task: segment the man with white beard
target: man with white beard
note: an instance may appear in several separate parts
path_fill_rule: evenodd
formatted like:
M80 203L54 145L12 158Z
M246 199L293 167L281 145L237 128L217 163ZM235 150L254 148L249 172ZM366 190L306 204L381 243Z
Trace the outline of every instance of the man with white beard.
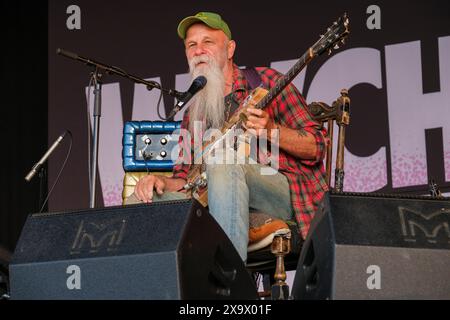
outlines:
M325 172L322 162L325 152L325 131L311 117L306 107L306 103L294 85L290 84L264 109L248 108L245 128L256 136L267 134L268 140L279 145L279 171L272 175L263 175L260 170L266 166L260 163L254 164L227 163L223 164L206 164L206 170L208 189L208 206L210 212L231 240L244 262L247 258L247 247L249 243L249 210L253 209L268 213L275 218L283 220L295 219L302 238L306 237L311 221L318 206L328 188L325 179ZM182 127L193 133L195 122L201 122L205 129L219 129L237 110L251 90L249 81L233 61L236 44L232 38L230 29L220 15L209 12L200 12L181 21L178 27L178 35L184 40L186 56L193 79L200 75L206 76L207 82L205 88L198 93L184 116ZM187 161L178 161L174 168L174 176L148 175L138 181L134 194L127 199L125 203L161 201L187 198L186 192L182 191L192 163ZM269 90L282 75L272 68L259 67L254 69L264 87ZM278 140L271 139L278 136Z

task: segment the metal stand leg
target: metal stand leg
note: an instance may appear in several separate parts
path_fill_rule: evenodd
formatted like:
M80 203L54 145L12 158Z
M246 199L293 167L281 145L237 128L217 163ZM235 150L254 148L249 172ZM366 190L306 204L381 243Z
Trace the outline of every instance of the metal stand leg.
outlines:
M291 251L290 233L288 233L284 235L276 235L273 240L271 249L272 253L276 256L276 268L274 276L275 282L272 286L272 300L285 300L289 299L289 287L285 281L287 277L285 269L284 260L285 256Z

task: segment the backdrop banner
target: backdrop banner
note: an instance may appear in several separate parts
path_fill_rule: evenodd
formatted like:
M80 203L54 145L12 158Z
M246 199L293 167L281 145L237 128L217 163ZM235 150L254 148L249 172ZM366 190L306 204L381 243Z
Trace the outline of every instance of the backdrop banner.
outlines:
M216 11L227 21L237 45L235 61L239 66L269 66L285 73L337 18L346 12L350 19L350 34L345 45L330 55L323 55L312 61L293 81L309 102L320 101L330 104L339 97L341 89L348 88L351 101L351 118L346 137L344 191L373 192L371 191L428 194L428 180L433 178L445 193L450 191L450 7L445 1L362 1L316 2L278 1L262 6L256 1L197 2L175 1L75 1L49 1L48 50L49 58L49 93L48 128L50 144L64 129L72 130L74 142L71 157L50 200L49 211L89 207L88 142L92 127L93 91L88 89L92 68L55 54L58 47L98 61L121 68L136 76L161 83L164 88L186 91L191 83L182 40L177 35L176 28L181 19L201 11ZM157 107L160 92L157 88L149 91L145 86L117 76L104 74L99 140L97 206L120 205L124 172L122 166L122 134L124 122L132 120L158 120ZM49 164L49 187L54 181L65 156L62 151L51 158ZM168 115L175 104L174 98L164 94L160 106L162 115ZM183 109L174 120L182 119Z

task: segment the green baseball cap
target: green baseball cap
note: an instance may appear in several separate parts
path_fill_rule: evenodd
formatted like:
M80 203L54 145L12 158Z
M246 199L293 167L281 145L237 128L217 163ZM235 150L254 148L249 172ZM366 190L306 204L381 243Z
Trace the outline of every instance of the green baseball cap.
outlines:
M179 24L177 30L179 37L184 40L186 36L187 29L194 23L201 22L214 29L219 29L223 31L228 37L231 41L231 32L226 22L222 19L220 15L210 12L200 12L193 16L189 16L183 19Z

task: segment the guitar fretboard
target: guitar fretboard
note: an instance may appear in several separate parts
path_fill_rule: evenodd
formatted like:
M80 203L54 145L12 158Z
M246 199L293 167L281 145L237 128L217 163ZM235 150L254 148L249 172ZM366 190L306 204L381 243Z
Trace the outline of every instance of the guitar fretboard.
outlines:
M313 57L312 49L308 49L303 55L289 70L284 76L279 79L276 83L262 99L256 106L257 109L263 109L271 103L274 98L278 96L282 90L284 90L287 85L292 82L292 81L303 69Z

